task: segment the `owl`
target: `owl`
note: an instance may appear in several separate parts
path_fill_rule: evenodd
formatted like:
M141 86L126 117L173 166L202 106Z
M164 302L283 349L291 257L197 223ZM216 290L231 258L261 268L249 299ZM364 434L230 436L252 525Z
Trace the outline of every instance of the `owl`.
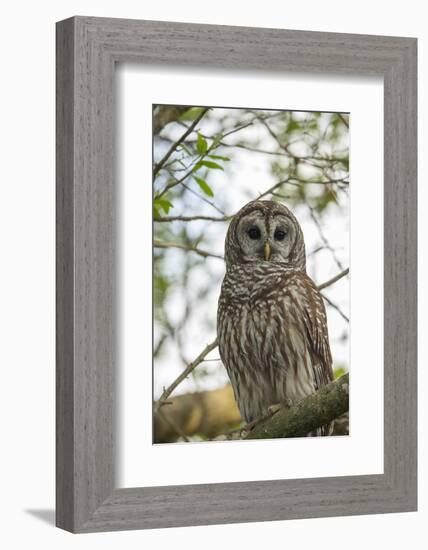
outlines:
M241 415L248 424L269 413L270 407L279 404L291 406L333 380L332 361L329 343L326 313L322 298L315 284L306 273L306 259L303 232L296 218L286 206L277 202L256 200L245 205L232 219L228 229L225 244L226 273L223 281L218 305L217 326L220 357L227 370ZM322 427L316 435L325 435L328 427Z

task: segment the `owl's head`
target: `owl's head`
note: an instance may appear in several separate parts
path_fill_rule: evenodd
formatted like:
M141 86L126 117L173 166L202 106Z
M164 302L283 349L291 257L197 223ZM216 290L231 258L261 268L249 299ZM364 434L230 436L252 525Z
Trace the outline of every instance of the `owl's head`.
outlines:
M303 233L297 219L287 207L279 202L255 200L246 205L233 217L228 230L225 243L225 257L227 269L237 264L260 262L268 262L276 263L304 271L306 267L305 247Z

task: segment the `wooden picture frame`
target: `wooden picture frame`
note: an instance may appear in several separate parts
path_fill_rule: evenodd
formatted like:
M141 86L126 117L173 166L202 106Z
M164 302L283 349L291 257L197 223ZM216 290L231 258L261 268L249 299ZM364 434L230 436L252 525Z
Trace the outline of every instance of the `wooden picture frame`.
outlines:
M75 17L57 23L57 448L57 526L73 532L85 532L243 522L376 513L414 511L417 505L416 269L417 265L416 174L417 166L416 39L410 38L343 34L82 17ZM340 477L117 489L114 485L115 445L114 395L115 391L115 216L114 151L114 70L116 62L243 69L261 73L289 71L383 76L384 82L384 474Z

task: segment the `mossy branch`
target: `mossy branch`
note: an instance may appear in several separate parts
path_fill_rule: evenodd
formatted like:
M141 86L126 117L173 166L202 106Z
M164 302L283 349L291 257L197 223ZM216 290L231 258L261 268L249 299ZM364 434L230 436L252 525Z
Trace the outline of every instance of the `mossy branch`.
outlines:
M282 408L272 416L257 423L251 431L246 435L245 439L268 439L303 436L321 426L328 424L349 410L349 374L347 373L335 381L325 386L315 393L309 396L291 408Z

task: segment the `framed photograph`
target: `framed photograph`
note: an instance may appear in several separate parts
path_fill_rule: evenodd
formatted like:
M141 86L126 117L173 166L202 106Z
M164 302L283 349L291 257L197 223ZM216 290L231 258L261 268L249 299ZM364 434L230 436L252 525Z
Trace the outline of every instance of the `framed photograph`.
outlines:
M99 18L75 17L57 23L57 526L73 532L84 532L276 520L417 510L416 299L416 39Z

